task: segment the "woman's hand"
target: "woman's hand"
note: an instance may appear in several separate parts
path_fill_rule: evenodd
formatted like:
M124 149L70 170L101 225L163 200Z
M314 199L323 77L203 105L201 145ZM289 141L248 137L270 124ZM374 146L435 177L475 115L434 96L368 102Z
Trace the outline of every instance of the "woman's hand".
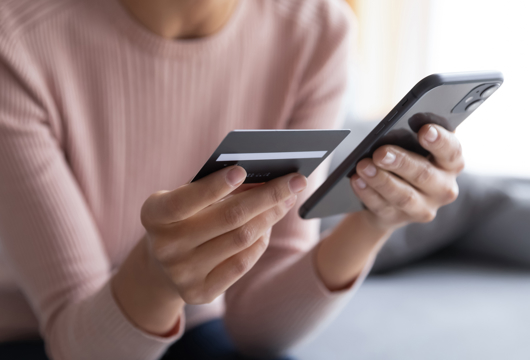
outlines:
M429 222L435 218L438 208L454 201L458 194L458 187L456 181L456 177L464 167L461 146L455 135L438 125L429 124L422 127L418 133L418 138L421 145L432 154L429 159L396 146L383 146L375 151L372 159L365 159L359 162L356 169L357 174L352 176L351 183L356 194L363 202L368 210L366 219L372 224L380 228L392 230L412 222Z
M222 171L211 176L181 187L171 192L159 192L152 195L143 205L141 216L151 247L151 254L164 270L182 299L189 304L198 304L209 303L221 294L252 267L263 253L268 245L270 229L283 217L296 201L296 194L306 187L306 179L300 175L288 175L236 195L223 199L241 185L246 176L245 170L237 166Z
M455 200L458 194L456 175L463 169L464 165L460 144L454 134L437 125L430 124L422 127L418 133L419 143L432 154L427 158L395 146L383 146L375 151L372 159L363 159L356 167L357 174L351 177L352 188L368 209L350 214L321 242L316 257L317 270L326 286L331 290L340 290L352 284L370 258L374 256L395 229L412 222L428 222L434 218L438 208Z
M160 191L150 196L145 202L141 211L141 221L147 231L145 239L131 254L115 277L113 286L115 294L122 309L139 327L153 333L164 333L170 330L184 304L202 304L211 302L251 269L267 248L271 227L284 217L296 202L297 196L307 185L306 178L298 174L287 175L241 192L236 192L246 177L246 171L237 165L219 171L200 180L180 187L172 191Z

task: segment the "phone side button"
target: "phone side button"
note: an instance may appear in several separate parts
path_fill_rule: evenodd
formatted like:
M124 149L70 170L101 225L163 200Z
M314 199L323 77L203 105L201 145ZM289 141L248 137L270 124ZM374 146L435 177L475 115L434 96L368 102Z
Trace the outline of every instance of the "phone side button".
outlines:
M397 113L398 112L394 110L387 118L385 122L388 123L390 123L396 115Z
M384 123L380 123L376 128L376 134L378 134L384 129L386 124Z

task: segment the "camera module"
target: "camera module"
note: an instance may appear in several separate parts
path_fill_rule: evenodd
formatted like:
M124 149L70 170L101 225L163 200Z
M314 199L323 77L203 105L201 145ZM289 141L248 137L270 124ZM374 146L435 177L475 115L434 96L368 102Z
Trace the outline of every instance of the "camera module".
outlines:
M499 84L496 84L487 88L481 93L481 97L484 99L486 99L494 93L500 86Z
M472 112L478 108L483 102L483 100L479 100L474 102L473 102L466 107L465 110L465 111Z
M475 87L459 101L457 105L451 110L452 113L456 113L471 112L475 110L490 96L500 87L500 83L493 83L484 83Z

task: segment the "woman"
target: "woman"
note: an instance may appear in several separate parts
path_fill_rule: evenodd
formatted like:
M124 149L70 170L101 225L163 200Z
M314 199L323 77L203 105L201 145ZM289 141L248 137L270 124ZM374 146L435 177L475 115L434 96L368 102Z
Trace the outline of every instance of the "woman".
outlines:
M181 0L45 0L3 0L0 4L0 230L3 262L10 273L1 289L1 341L13 351L20 351L12 341L37 336L37 322L50 359L157 359L168 350L177 354L185 328L204 329L221 315L238 352L273 357L285 352L337 312L363 279L378 249L393 230L411 222L431 221L439 207L455 199L457 192L455 176L464 167L459 144L454 135L435 125L426 125L419 133L420 143L434 155L430 161L395 147L384 147L360 163L351 184L368 209L350 215L323 239L318 240L318 222L299 220L295 210L315 189L325 172L321 169L308 180L294 173L219 201L239 188L246 175L241 167L230 167L192 184L186 184L228 131L238 128L334 128L345 86L351 23L345 5L335 1Z

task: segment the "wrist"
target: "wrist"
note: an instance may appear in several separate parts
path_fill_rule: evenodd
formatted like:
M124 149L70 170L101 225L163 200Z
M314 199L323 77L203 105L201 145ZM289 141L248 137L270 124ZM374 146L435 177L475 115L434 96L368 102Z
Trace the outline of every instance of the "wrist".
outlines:
M316 264L317 270L324 284L331 290L338 290L343 289L352 284L362 271L369 259L373 257L392 233L392 230L378 223L371 218L368 211L362 211L347 215L329 234L319 245L316 255Z
M381 220L379 217L372 212L368 210L364 210L359 212L348 215L351 216L355 216L360 218L362 226L366 227L369 232L375 234L380 233L382 234L391 233L403 225L396 224L390 224Z
M149 253L146 239L144 238L136 245L121 266L111 281L111 286L117 302L125 316L136 326L142 330L155 335L167 335L178 330L178 323L185 304L178 294L175 288L171 286L170 280L158 264L156 264Z

